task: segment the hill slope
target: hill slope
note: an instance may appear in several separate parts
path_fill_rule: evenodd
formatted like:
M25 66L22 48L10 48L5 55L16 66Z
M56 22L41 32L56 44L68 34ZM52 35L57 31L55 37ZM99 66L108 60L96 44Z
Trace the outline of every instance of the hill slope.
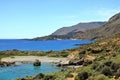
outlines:
M107 22L90 22L88 23L80 23L76 25L69 27L64 27L60 29L59 29L50 35L46 36L33 38L33 40L48 40L61 39L68 39L75 38L75 39L77 38L73 36L77 34L73 34L79 32L79 34L82 34L87 30L100 27L100 26L105 24Z
M49 40L53 39L51 40L56 39L96 39L105 38L115 34L119 32L120 30L120 13L119 13L115 15L110 18L108 22L107 22L101 26L95 28L95 27L92 29L87 29L87 31L85 27L84 30L81 28L82 30L79 31L79 29L71 31L70 33L68 30L69 33L66 32L64 33L61 32L61 34L65 34L66 35L61 35L60 36L60 31L63 29L58 30L58 33L53 33L52 35L41 37L34 38L34 40L47 40L51 39ZM59 34L59 35L53 35L55 34Z
M110 18L108 22L102 26L101 27L89 30L88 30L84 33L82 34L78 32L79 33L74 33L74 37L76 38L83 39L95 39L108 37L117 33L120 31L120 13L117 14Z
M80 23L76 25L69 27L64 27L59 29L53 33L51 34L54 35L65 35L70 33L74 33L79 31L83 31L91 29L96 28L106 23L104 22L90 22L88 23Z

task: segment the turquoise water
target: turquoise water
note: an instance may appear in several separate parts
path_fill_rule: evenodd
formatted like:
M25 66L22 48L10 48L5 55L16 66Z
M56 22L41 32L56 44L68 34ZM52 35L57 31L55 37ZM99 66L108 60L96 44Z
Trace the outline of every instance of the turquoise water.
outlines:
M40 50L44 51L53 50L61 50L73 48L78 47L74 44L82 44L80 45L84 44L88 44L94 41L92 40L53 40L39 41L27 40L23 40L9 39L0 39L0 48L1 52L3 50L10 50L14 49L23 50Z
M79 47L74 44L78 44L80 45L87 44L88 44L94 41L90 40L55 40L39 41L34 41L24 40L8 39L0 39L0 51L7 50L17 49L20 50L29 50L31 51L36 50L34 51L39 50L45 51L52 50L61 50L73 48L77 47ZM52 64L48 63L43 63L41 67L35 67L31 64L24 64L17 66L13 66L1 68L0 66L0 80L12 80L16 78L20 78L30 75L28 76L33 75L40 73L46 73L58 71L61 69L56 67Z
M59 71L61 68L57 68L54 64L50 63L41 63L43 64L39 67L35 67L31 64L22 64L18 66L13 66L1 68L0 66L0 80L14 80L16 78L21 78L29 75L29 76L38 74L39 73L47 73Z

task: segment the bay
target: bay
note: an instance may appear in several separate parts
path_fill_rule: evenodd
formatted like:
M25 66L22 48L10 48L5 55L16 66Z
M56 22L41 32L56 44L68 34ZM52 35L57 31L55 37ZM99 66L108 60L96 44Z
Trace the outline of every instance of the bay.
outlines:
M7 50L17 49L20 50L28 50L33 51L33 50L37 51L38 50L42 51L57 50L62 50L74 48L79 47L74 44L80 44L80 45L84 44L88 44L94 41L92 40L48 40L40 41L42 40L38 41L30 40L25 40L11 39L0 39L0 51Z
M15 49L20 50L38 51L44 51L55 50L59 51L57 50L62 50L74 48L79 47L75 45L79 45L79 46L84 44L88 44L94 42L93 40L46 40L42 41L26 40L10 39L0 39L0 51L11 50ZM53 72L60 71L61 68L58 68L54 66L56 65L49 63L42 63L42 66L38 67L35 67L31 64L22 64L18 66L3 67L5 68L0 67L0 80L14 80L16 78L21 78L27 76L35 75L39 73L48 73Z

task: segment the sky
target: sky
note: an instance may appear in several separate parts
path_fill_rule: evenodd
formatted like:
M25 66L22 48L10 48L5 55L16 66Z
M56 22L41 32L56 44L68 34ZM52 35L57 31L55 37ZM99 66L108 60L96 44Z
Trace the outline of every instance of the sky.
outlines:
M120 0L0 0L0 39L16 39L31 38L43 36L48 35L52 33L56 30L63 27L71 26L77 24L81 22L85 22L102 21L107 21L110 17L119 12L120 12Z

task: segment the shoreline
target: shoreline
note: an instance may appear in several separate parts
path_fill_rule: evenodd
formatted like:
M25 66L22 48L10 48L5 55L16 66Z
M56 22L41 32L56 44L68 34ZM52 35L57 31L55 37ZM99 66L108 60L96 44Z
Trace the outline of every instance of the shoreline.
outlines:
M41 56L43 57L39 56L41 57L37 56L14 56L10 57L6 57L1 59L1 61L8 62L35 62L36 59L42 62L55 63L64 62L68 60L67 58L57 58L55 57L56 58L52 57Z

